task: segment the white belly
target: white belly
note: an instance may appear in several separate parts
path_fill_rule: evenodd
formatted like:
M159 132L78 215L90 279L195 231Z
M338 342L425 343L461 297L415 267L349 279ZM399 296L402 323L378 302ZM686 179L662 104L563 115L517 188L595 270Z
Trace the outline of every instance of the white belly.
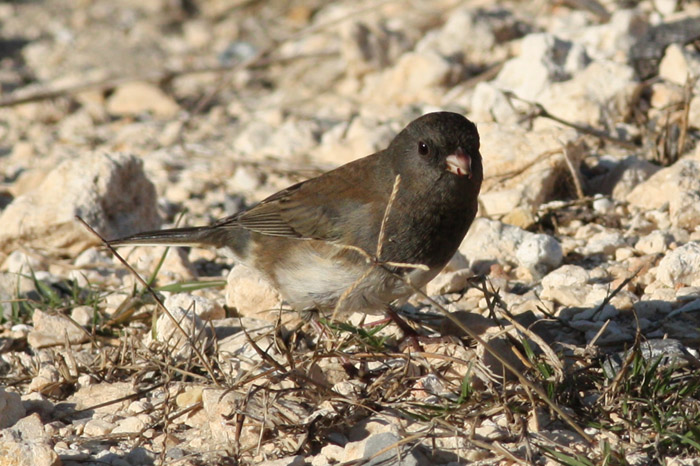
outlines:
M413 294L413 288L379 267L374 267L360 259L353 261L342 260L336 255L342 250L338 247L324 244L321 251L317 243L308 242L281 259L273 278L281 293L295 309L301 310L316 309L326 312L335 312L343 314L357 311L369 313L380 313L394 300L405 298ZM417 269L409 273L407 277L414 286L421 287L433 278L440 270L421 270Z

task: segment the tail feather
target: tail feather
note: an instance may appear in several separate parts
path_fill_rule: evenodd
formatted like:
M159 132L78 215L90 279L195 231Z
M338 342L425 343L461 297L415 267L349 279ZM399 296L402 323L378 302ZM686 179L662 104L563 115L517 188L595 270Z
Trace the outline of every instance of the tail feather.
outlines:
M137 245L159 245L182 246L224 246L221 244L221 232L217 232L216 228L208 227L186 227L172 229L148 231L109 241L110 246Z

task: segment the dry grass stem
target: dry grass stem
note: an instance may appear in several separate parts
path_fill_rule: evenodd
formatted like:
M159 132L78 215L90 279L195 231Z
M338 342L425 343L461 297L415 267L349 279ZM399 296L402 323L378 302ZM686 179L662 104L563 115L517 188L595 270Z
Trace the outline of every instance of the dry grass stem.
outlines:
M185 338L209 374L213 383L218 386L220 385L208 360L195 341L193 341L177 320L164 305L162 301L152 288L118 253L114 248L80 217L78 215L77 220L85 226L91 233L97 237L100 241L133 275L154 299L160 309L167 315L178 330Z

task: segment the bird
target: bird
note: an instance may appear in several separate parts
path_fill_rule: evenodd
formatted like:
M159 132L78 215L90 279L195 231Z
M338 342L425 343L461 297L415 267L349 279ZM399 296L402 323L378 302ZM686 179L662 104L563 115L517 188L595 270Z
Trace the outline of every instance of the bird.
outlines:
M396 135L387 148L281 190L249 208L205 226L148 231L109 241L110 246L137 245L162 245L224 248L238 261L259 272L276 288L287 303L297 311L330 314L339 319L352 312L395 315L392 305L400 304L439 273L458 249L477 213L483 171L479 137L476 125L461 114L443 111L425 114L410 123Z

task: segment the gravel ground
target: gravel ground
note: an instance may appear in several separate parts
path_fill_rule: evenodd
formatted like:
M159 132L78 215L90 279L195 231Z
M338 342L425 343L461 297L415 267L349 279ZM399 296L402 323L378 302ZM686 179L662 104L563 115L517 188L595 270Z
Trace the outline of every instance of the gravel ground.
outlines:
M448 1L365 1L123 0L45 1L0 3L0 465L230 465L439 464L700 465L700 145L700 3L677 0L528 2ZM479 216L449 266L401 310L424 337L419 350L403 343L399 330L364 314L320 325L292 312L265 279L213 249L120 248L123 264L99 240L164 226L206 224L251 205L282 188L382 148L414 117L440 109L462 113L478 125L485 171Z

